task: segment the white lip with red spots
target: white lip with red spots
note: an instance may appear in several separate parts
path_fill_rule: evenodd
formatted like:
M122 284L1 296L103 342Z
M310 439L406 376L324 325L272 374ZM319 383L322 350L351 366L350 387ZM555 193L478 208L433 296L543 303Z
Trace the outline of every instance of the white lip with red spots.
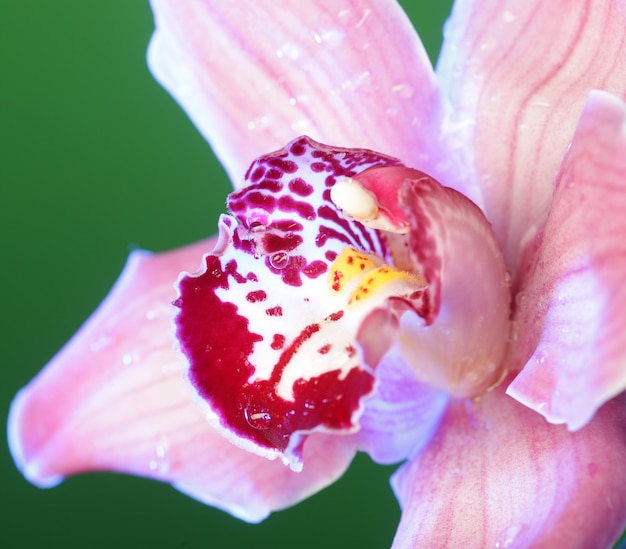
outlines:
M399 166L398 160L366 150L328 147L303 136L276 152L257 159L246 173L247 186L229 196L228 205L233 216L223 216L219 222L220 240L214 252L206 256L200 272L183 276L179 282L177 337L189 364L188 376L202 406L219 429L236 444L270 458L280 457L295 470L301 468L301 449L307 434L316 430L347 433L357 430L363 399L372 393L376 385L372 369L395 335L384 331L390 324L397 327L397 318L406 308L420 309L426 284L419 274L401 273L390 267L390 252L383 235L358 223L345 219L330 198L330 190L338 178L350 177L374 166ZM381 338L361 337L363 330L380 330Z

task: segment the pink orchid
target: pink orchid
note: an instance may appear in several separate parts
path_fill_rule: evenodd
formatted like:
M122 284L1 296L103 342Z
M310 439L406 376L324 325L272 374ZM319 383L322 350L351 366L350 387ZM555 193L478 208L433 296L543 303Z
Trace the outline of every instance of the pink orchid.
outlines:
M68 475L91 470L120 471L162 480L197 499L252 522L298 502L339 478L359 449L383 464L408 459L391 480L403 512L393 547L608 547L626 527L626 293L621 282L626 275L625 210L626 200L626 4L622 1L459 0L453 10L436 74L403 11L390 0L273 3L153 0L157 29L148 53L152 71L186 110L222 160L237 189L228 201L232 214L219 220L219 237L164 254L134 253L109 297L58 355L13 401L8 435L16 464L33 484L51 487ZM338 228L331 238L320 239L320 207ZM350 269L355 257L372 279ZM214 386L225 365L234 371ZM292 218L271 218L274 211Z

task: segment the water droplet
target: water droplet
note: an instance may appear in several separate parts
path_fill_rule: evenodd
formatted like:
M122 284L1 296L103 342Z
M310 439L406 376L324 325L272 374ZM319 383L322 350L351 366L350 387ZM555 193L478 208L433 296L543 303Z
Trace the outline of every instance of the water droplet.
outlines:
M547 353L542 350L537 353L536 354L534 358L536 365L540 366L545 364L548 357L547 358Z
M133 358L131 354L127 353L125 353L122 358L122 362L124 365L128 365L132 364L133 360Z
M392 87L392 91L401 97L405 99L409 99L413 97L414 91L413 87L408 84L404 83L403 84L399 84Z
M312 31L313 38L317 44L323 45L327 47L333 48L339 46L343 40L344 34L341 30L331 29L318 32Z
M516 16L511 12L507 10L505 10L502 15L503 18L505 22L510 23L514 22L516 20Z
M106 336L102 336L95 341L91 343L90 348L91 352L96 352L106 347L110 344L111 340L110 338Z
M338 18L341 20L345 20L349 18L350 16L350 10L346 9L341 9L338 13Z
M158 438L155 448L155 453L156 455L154 459L150 460L149 465L150 470L162 475L166 474L170 471L171 465L168 459L168 451L170 447L169 439L163 435Z
M522 529L518 526L512 526L503 532L502 532L495 544L495 547L499 548L503 548L510 547L514 543L516 538Z
M299 47L295 44L285 43L281 47L277 49L276 53L277 57L282 58L287 58L293 60L297 60L301 55L301 51Z
M244 415L247 422L252 428L260 430L266 430L270 428L272 423L272 416L264 407L257 405L250 405L244 409Z
M286 268L289 263L289 255L285 252L278 252L273 254L269 258L269 262L272 267L278 270L282 270L282 269Z
M368 8L366 9L365 9L362 16L358 22L357 21L356 27L359 28L363 26L371 14L372 10Z

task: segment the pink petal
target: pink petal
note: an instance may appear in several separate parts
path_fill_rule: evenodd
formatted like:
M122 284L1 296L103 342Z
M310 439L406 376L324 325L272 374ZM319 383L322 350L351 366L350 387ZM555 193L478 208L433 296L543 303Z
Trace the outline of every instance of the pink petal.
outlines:
M441 151L437 141L439 134L441 102L431 65L410 22L397 4L388 0L349 0L340 4L331 1L275 2L201 0L169 1L152 0L157 30L150 45L149 60L152 72L184 108L220 158L236 187L240 185L244 171L253 159L270 150L277 149L295 137L305 133L318 141L348 147L362 147L387 153L437 176L450 167L452 160Z
M519 253L543 225L552 194L554 177L591 88L601 88L624 98L626 90L626 10L622 0L549 1L535 0L461 0L456 3L446 30L446 38L437 72L457 112L453 122L465 130L467 139L474 143L476 178L483 188L484 200L479 203L493 224L503 248L509 269L515 270Z
M365 402L365 409L359 421L361 429L355 436L359 442L359 449L367 452L374 461L387 464L394 463L416 454L428 443L436 430L449 399L447 394L417 381L412 372L402 358L397 345L387 353L376 369L376 376L378 384L376 393Z
M538 254L528 274L529 286L518 298L519 347L524 359L533 353L523 370L508 389L509 394L543 414L551 422L568 424L570 429L577 429L587 423L602 404L626 388L626 261L626 105L620 100L603 92L594 92L590 97L559 175L554 199Z
M175 296L173 283L181 269L193 270L199 263L204 252L211 250L215 240L208 240L176 251L152 256L143 251L132 254L122 276L108 298L72 340L31 383L19 393L12 405L9 423L10 446L16 463L30 481L40 486L52 486L68 475L87 471L110 470L145 476L172 483L180 490L204 502L224 509L245 520L259 521L272 510L291 505L332 482L346 469L354 454L354 443L344 438L312 437L305 448L306 467L301 474L295 474L278 462L271 462L234 447L211 428L195 403L183 377L183 360L173 349L172 300Z
M548 425L543 418L508 398L500 388L475 402L457 401L450 406L437 433L426 450L402 468L391 480L403 510L401 522L393 545L394 549L420 547L455 548L515 547L587 549L612 546L626 525L626 400L623 395L606 405L587 427L577 433L569 433L564 427Z

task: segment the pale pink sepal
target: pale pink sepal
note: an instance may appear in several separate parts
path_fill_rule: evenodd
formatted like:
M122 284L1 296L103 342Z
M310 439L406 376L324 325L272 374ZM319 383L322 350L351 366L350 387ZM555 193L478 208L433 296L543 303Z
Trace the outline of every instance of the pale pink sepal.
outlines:
M444 152L439 142L442 113L442 102L430 62L410 22L397 3L387 0L350 0L340 3L329 0L257 2L253 0L232 2L217 0L183 0L174 2L153 0L156 28L149 50L149 65L154 75L184 108L224 164L236 188L240 186L245 169L255 157L282 146L297 136L305 134L321 142L350 147L364 147L398 157L406 164L426 171L448 185L454 185L466 175L455 163L455 156L464 153L461 146L456 153Z
M454 127L465 127L468 140L474 144L476 179L483 189L484 199L480 204L491 221L502 245L509 270L515 271L520 251L544 224L553 191L554 177L569 143L589 91L594 88L604 89L624 98L626 87L626 6L623 0L506 0L458 0L446 28L444 45L437 69L438 76L455 109Z
M606 405L584 429L571 434L564 426L550 425L539 415L506 396L501 387L474 403L459 401L451 403L438 431L426 450L400 469L391 481L402 508L402 517L392 549L406 549L421 547L479 549L488 548L555 548L581 549L611 547L626 526L626 398L623 394Z
M361 428L355 436L359 444L359 449L367 452L374 461L386 464L395 463L419 452L429 441L436 430L449 399L447 394L417 381L400 354L398 347L394 346L383 358L376 368L377 390L373 396L365 401L364 411L359 421Z
M559 175L553 203L536 257L526 276L530 283L518 296L517 328L519 353L532 354L525 367L507 390L510 395L541 413L551 422L566 423L570 429L577 429L586 424L603 403L626 389L626 104L605 92L594 92L590 96Z
M181 491L248 521L260 521L273 510L291 505L329 484L345 471L355 452L355 443L345 438L328 440L326 436L312 436L304 450L306 465L302 474L293 473L278 461L272 462L238 449L211 428L195 403L190 389L184 380L183 361L174 349L171 300L176 296L173 284L181 270L196 270L204 253L211 251L216 240L209 240L168 253L152 255L145 252L133 252L120 279L109 296L83 327L38 376L16 396L11 409L9 424L10 447L17 465L32 483L50 487L69 475L87 471L110 470L150 477L171 483Z

